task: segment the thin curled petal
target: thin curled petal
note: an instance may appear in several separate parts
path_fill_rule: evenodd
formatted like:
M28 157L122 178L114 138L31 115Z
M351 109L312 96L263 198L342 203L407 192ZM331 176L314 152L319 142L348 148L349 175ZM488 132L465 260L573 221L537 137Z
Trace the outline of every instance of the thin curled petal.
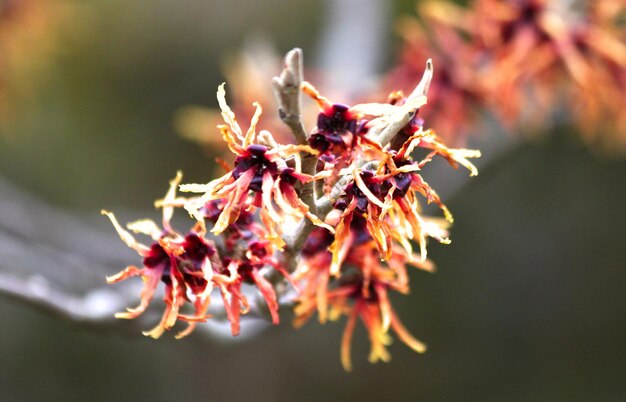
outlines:
M319 152L308 145L285 144L287 145L281 145L278 147L268 150L266 154L270 160L277 156L284 158L304 152L308 153L312 155L317 155Z
M354 181L360 190L361 190L368 200L376 205L381 208L384 208L385 206L383 202L371 192L363 180L360 174L356 168L353 172Z
M217 97L218 103L221 110L222 117L227 124L240 141L243 141L244 139L241 128L238 123L235 115L230 108L227 103L225 97L225 83L223 83L218 86Z
M119 223L113 213L105 210L101 210L101 214L107 216L110 220L121 240L129 247L133 249L143 256L147 255L149 253L150 249L146 246L137 242L132 235L123 228Z
M342 336L341 349L340 356L341 354L341 362L344 370L348 372L352 371L351 354L351 342L358 314L356 307L350 314L347 322Z
M301 85L302 91L316 101L320 109L324 110L328 110L332 107L332 103L328 99L321 95L317 89L310 83L304 80Z
M278 306L277 297L273 287L271 283L264 278L260 273L255 270L252 271L252 276L262 295L267 304L269 310L272 318L272 323L275 325L279 324Z
M176 177L170 181L170 186L163 200L163 227L165 231L172 232L170 222L174 212L174 207L171 205L176 198L176 191L182 179L182 171L177 171Z
M262 113L262 107L258 102L254 102L253 105L255 108L255 112L251 120L250 126L246 133L243 143L243 148L246 148L254 142L256 134L256 126L259 120Z
M160 279L160 275L151 275L146 278L140 297L140 303L137 307L133 308L127 308L127 312L120 312L115 314L115 318L122 319L132 319L137 317L143 313L152 300Z
M105 277L108 284L116 283L124 280L131 277L142 275L143 270L135 266L128 266L127 268L121 271L114 275Z
M147 219L135 221L127 224L127 228L133 232L143 234L149 236L154 240L156 240L162 235L162 230L158 227L154 221Z
M427 348L425 344L414 338L402 324L396 314L395 311L391 310L391 326L394 331L403 342L412 349L418 353L424 353Z

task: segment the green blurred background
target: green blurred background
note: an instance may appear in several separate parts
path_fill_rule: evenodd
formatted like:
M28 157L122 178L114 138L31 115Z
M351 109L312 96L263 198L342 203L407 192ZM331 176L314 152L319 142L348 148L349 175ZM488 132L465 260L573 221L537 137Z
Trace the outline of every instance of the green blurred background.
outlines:
M488 158L479 176L454 193L448 204L456 217L451 246L431 245L429 254L439 267L435 275L411 271L412 294L393 300L409 330L430 346L426 355L416 355L398 341L391 347L392 363L373 365L366 362L368 343L363 328L357 330L353 353L354 372L345 374L339 362L339 345L343 323L320 325L313 321L298 331L289 326L289 313L284 312L283 323L248 341L215 343L196 333L184 341L148 339L137 333L87 329L4 299L0 302L0 400L303 401L399 400L404 401L614 401L626 399L626 271L626 162L595 155L579 143L572 127L561 127L542 140L529 141ZM0 173L28 191L114 235L97 212L103 207L157 218L151 201L162 195L175 170L183 169L186 181L206 181L215 167L206 151L176 135L171 119L177 109L189 104L215 105L215 87L225 79L220 68L226 55L236 52L248 38L262 35L272 41L279 55L296 46L304 48L306 62L319 67L319 40L328 20L329 1L240 0L222 1L98 0L68 3L74 14L59 27L59 41L31 91L14 100L19 106L0 130ZM395 43L389 20L384 21L389 31L381 47L366 50L380 53L379 72L392 65ZM412 12L412 2L400 1L388 4L389 16ZM366 3L355 2L354 18L344 23L368 25L356 9Z

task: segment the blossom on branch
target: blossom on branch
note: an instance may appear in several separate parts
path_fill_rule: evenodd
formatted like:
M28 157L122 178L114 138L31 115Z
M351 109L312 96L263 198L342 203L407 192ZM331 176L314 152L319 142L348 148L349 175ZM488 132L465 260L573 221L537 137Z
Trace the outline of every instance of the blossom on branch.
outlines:
M130 267L108 280L114 282L138 275L146 281L140 306L120 315L123 319L136 317L146 309L160 281L164 283L166 309L160 325L145 334L157 337L174 325L177 319L189 321L189 327L178 335L188 335L197 323L206 320L211 290L219 290L232 335L240 334L242 317L252 311L268 311L272 324L279 324L279 306L290 288L296 292L289 302L294 305L294 326L302 326L317 312L320 322L347 317L341 348L341 362L346 370L351 370L351 340L358 318L365 325L371 344L369 361L390 361L387 349L393 332L413 350L422 353L427 347L412 336L402 324L390 302L390 293L408 294L409 288L408 264L432 273L435 265L427 258L426 245L428 237L449 244L448 229L453 217L435 190L422 178L421 173L436 156L443 157L452 167L465 166L473 177L478 171L469 159L480 157L480 151L449 148L432 130L424 128L425 122L417 115L427 103L427 94L433 75L433 64L428 60L422 80L407 97L395 90L385 103L362 103L351 106L331 102L302 78L301 51L296 49L286 54L284 71L272 81L280 116L293 135L296 144L280 144L270 132L256 130L262 111L257 103L248 129L244 132L226 101L223 84L217 91L224 124L217 127L235 158L233 167L223 164L227 172L223 176L205 184L180 184L180 174L173 180L165 198L155 204L163 210L163 230L149 220L131 224L129 230L152 236L153 242L149 247L139 243L106 211L121 238L144 258L144 268ZM315 129L307 136L300 120L300 92L312 97L320 109ZM184 208L197 222L185 237L171 228L170 221L176 208ZM424 216L420 198L440 207L444 218ZM194 314L180 313L186 302L194 303ZM176 197L177 185L181 191L198 194L189 198ZM420 160L413 156L414 149L423 149L427 155ZM416 242L420 253L412 251ZM205 239L212 234L216 241Z
M242 291L242 285L246 283L257 286L271 315L272 323L277 325L279 321L277 296L272 284L262 275L261 270L267 265L272 266L289 279L289 275L272 256L272 245L257 242L251 242L249 250L244 258L238 259L225 258L225 267L223 272L214 274L213 280L220 289L227 317L231 324L231 331L233 336L239 335L240 329L240 315L249 312L249 301Z
M218 90L218 100L222 109L222 116L227 124L219 126L223 137L232 152L237 156L232 170L223 176L206 184L188 184L181 186L181 191L188 192L205 193L196 199L187 203L185 207L197 220L202 221L203 217L200 211L208 201L220 199L224 200L223 209L211 231L217 235L224 231L228 225L237 220L243 206L252 192L253 200L249 207L260 208L261 219L268 229L268 237L281 250L285 244L282 238L282 226L285 222L284 216L292 216L298 218L305 216L318 225L323 225L322 221L310 212L308 206L300 201L295 190L295 184L312 181L312 177L287 166L287 158L292 157L298 167L300 152L317 153L307 145L278 145L268 131L261 132L268 143L264 145L256 142L256 126L262 112L260 105L256 104L256 112L253 117L249 128L244 135L234 115L225 100L225 93L223 83ZM275 204L282 213L277 212Z
M160 282L165 286L164 300L166 307L160 323L151 330L143 333L154 338L159 338L165 330L171 329L179 318L188 322L188 328L177 335L180 339L187 335L194 329L196 322L205 320L210 298L213 272L211 258L215 253L215 248L203 238L203 231L201 227L197 227L184 236L175 231L170 224L173 212L173 206L163 206L163 230L150 220L142 220L131 223L127 226L131 231L150 236L154 242L148 247L136 241L132 235L120 225L114 215L107 211L102 211L111 221L121 239L143 257L143 267L130 266L117 274L107 278L107 283L115 283L134 276L140 276L144 282L140 305L135 308L129 308L126 312L116 314L117 318L132 319L142 314L150 303ZM176 195L176 189L182 177L180 173L170 184L170 188L164 200L165 204L174 200ZM181 314L180 310L185 303L190 302L189 293L193 297L194 315Z
M434 269L431 262L416 263L401 249L396 249L391 259L384 264L380 261L378 249L370 236L363 229L360 234L361 242L352 246L342 263L341 269L345 272L339 280L331 282L329 269L330 253L319 245L324 244L322 229L316 229L318 233L305 247L307 251L299 268L295 275L295 279L303 279L306 285L297 300L297 304L294 309L295 314L294 325L301 326L317 311L321 324L328 319L337 320L344 314L348 317L341 345L341 362L346 371L351 371L351 341L357 318L363 322L370 338L371 348L369 359L372 363L381 360L386 362L391 359L386 347L391 343L390 328L407 346L420 353L425 352L426 346L411 335L401 323L389 300L388 291L395 291L405 294L409 291L406 265L411 264L428 272Z

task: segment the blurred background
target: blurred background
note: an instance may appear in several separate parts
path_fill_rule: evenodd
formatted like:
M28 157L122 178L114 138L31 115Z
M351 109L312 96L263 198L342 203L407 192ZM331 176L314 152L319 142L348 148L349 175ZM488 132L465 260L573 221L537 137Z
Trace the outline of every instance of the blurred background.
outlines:
M212 338L199 331L182 342L166 336L158 342L142 336L137 325L126 321L96 325L65 319L11 296L0 299L0 398L4 401L47 400L81 400L350 401L354 400L609 401L626 400L626 225L626 158L598 151L580 139L578 126L561 122L531 137L495 124L467 138L466 143L484 150L478 177L466 180L466 173L442 167L424 177L443 194L456 218L449 247L431 243L429 255L439 267L436 275L412 271L412 294L392 300L408 329L430 347L425 355L416 355L397 340L391 348L391 364L367 364L368 341L364 330L358 327L353 348L353 373L344 373L338 359L343 322L320 325L313 320L300 330L290 328L290 313L284 310L282 324L240 341ZM303 47L308 79L319 84L339 102L342 93L354 100L368 93L395 64L402 44L393 27L400 15L415 15L415 1L282 0L183 0L92 0L88 1L0 0L0 199L1 271L22 278L36 276L48 285L85 292L87 286L102 287L105 277L136 261L98 212L103 208L118 211L122 222L139 217L159 218L151 202L162 196L177 169L184 170L186 182L203 182L214 176L219 146L195 143L180 129L177 118L192 105L213 108L218 83L236 78L235 61L243 50L262 53L256 65L269 95L271 77L280 71L280 56L293 47ZM48 251L73 248L78 248L74 272L55 260L48 266ZM19 252L10 245L19 236ZM623 139L624 131L606 134ZM80 271L87 280L73 278Z

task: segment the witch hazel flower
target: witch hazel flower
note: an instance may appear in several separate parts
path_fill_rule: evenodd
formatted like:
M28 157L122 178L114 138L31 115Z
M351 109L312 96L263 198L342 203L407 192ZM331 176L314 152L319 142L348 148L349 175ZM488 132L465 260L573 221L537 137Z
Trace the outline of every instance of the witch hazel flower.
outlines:
M428 203L434 202L443 210L446 220L451 223L454 219L435 191L426 183L418 172L437 155L444 157L456 168L458 162L470 169L470 175L476 175L476 167L467 159L481 156L479 151L462 149L449 149L439 142L432 131L424 131L416 109L413 115L399 132L405 140L398 152L385 146L377 160L362 163L363 167L353 167L351 172L345 169L346 177L351 177L338 200L334 203L334 207L343 211L336 229L335 239L329 248L333 255L331 266L331 273L338 276L339 270L340 256L345 241L350 231L351 223L355 214L365 218L367 229L375 241L383 259L388 260L392 254L392 244L397 241L404 246L408 253L412 253L411 240L418 241L421 251L420 261L426 260L426 237L432 237L443 243L449 243L447 236L447 225L428 222L421 216L421 208L416 197L418 193L424 196ZM406 113L407 103L409 108L422 105L424 101L419 93L426 90L418 86L418 93L414 93L408 98L396 100L393 105L381 104L365 104L358 107L367 114L377 116L366 124L373 128L377 128L383 138L394 114ZM417 147L433 150L419 163L411 159L411 152Z
M263 275L262 271L265 267L270 266L278 271L286 278L290 280L290 276L273 256L273 247L270 243L262 241L255 241L248 244L249 248L244 257L238 258L225 257L223 261L224 265L222 272L214 274L213 280L220 289L227 317L231 324L231 330L233 337L240 334L240 319L242 314L246 314L249 310L250 306L248 299L242 290L243 284L253 285L257 287L267 305L273 324L277 325L280 321L278 313L279 307L277 295L271 282Z
M227 318L230 322L233 337L240 333L240 317L249 311L248 297L242 290L243 283L256 286L265 301L274 324L279 324L277 296L272 285L264 276L263 272L268 268L276 270L289 280L292 280L275 256L276 250L274 244L264 239L268 237L265 229L254 220L254 216L246 211L242 211L237 220L224 229L225 238L223 246L229 253L228 257L220 256L214 243L204 239L205 228L203 223L197 223L191 231L184 236L172 229L170 222L173 212L173 205L178 205L180 201L175 192L182 178L180 174L173 180L165 198L156 202L163 210L163 229L159 229L154 221L142 220L128 224L129 230L152 237L153 243L149 246L138 243L130 233L122 227L112 213L103 211L109 218L123 241L143 257L143 268L131 266L117 274L107 278L108 283L115 283L133 276L141 276L145 283L140 305L115 316L121 318L133 319L143 313L150 303L159 283L164 283L166 309L159 324L152 330L143 333L156 339L175 325L177 319L189 322L187 328L177 334L175 338L181 338L191 333L198 322L202 322L211 317L208 311L211 291L215 287L220 289ZM217 202L210 202L203 210L208 221L216 220L214 211L222 206ZM194 314L184 314L180 311L188 301L196 308Z
M256 129L263 111L257 103L248 129L244 132L226 101L223 84L218 89L217 98L225 124L218 126L222 137L235 157L233 167L221 162L227 173L205 184L180 184L180 173L171 183L166 197L155 204L163 210L163 228L150 221L137 221L124 230L111 213L105 211L123 241L143 257L143 267L132 266L108 279L111 284L134 276L142 277L144 285L139 306L119 314L119 318L135 318L147 309L159 284L163 283L166 308L160 323L146 334L157 338L181 319L189 324L177 337L188 335L197 324L213 317L209 313L211 291L219 293L232 336L240 335L242 321L246 315L266 312L273 325L280 322L279 310L288 303L294 307L294 326L302 326L316 313L321 323L346 317L347 321L341 345L341 363L347 371L351 370L351 340L358 320L365 326L371 345L369 360L373 362L391 360L387 348L394 334L413 350L422 353L427 347L411 335L400 321L390 302L392 293L408 294L410 288L407 265L433 272L434 264L427 258L426 245L428 237L447 244L452 216L435 190L422 178L421 173L435 157L444 157L452 167L464 166L474 175L478 172L469 159L481 156L476 150L448 148L417 114L427 101L426 95L434 72L429 60L422 80L407 97L397 90L383 103L362 103L351 106L331 102L302 78L301 51L294 50L287 54L284 71L273 80L274 93L279 104L279 116L293 134L294 144L279 143L269 131ZM320 109L316 126L308 136L300 119L301 93L311 96ZM185 236L173 229L170 221L176 208L185 209L197 222ZM422 214L421 203L437 204L443 212L443 218L433 218ZM145 234L153 240L149 246L138 243L130 232ZM413 156L414 149L424 149L427 155L419 160ZM177 187L184 192L196 194L188 198L176 196ZM412 251L416 243L419 253Z
M420 354L426 351L426 346L411 335L401 322L391 304L388 293L394 291L405 294L409 291L406 265L411 264L426 271L432 272L434 268L430 260L423 263L411 263L408 255L399 249L388 262L382 263L375 243L365 231L361 235L370 239L354 245L342 263L342 269L346 273L338 280L332 280L328 271L329 251L319 248L322 231L318 229L318 237L308 243L308 252L295 276L309 279L307 283L308 287L303 290L297 300L294 323L298 327L304 325L317 310L320 323L325 323L328 318L334 321L344 315L348 317L341 343L341 362L346 371L352 371L351 356L351 341L357 320L361 320L367 330L371 345L369 361L374 363L380 360L388 362L391 357L386 348L392 341L390 329L408 346ZM313 274L316 280L310 280Z
M214 272L213 281L220 290L227 318L230 322L232 335L237 336L240 332L240 322L241 316L249 312L250 304L243 288L244 284L253 286L257 288L266 304L274 325L279 323L279 309L278 298L272 283L263 275L269 268L278 272L288 281L293 283L290 275L285 269L277 257L277 250L275 244L267 240L268 236L265 228L255 220L255 216L245 208L236 221L229 225L223 232L224 255L221 259L218 267ZM212 201L204 208L206 220L213 222L217 219L215 210L221 207L220 202Z
M356 157L364 157L371 159L377 158L382 151L382 146L377 140L368 134L367 121L363 112L357 108L338 103L333 103L321 94L311 83L303 82L302 91L314 100L320 109L317 120L317 126L308 139L310 146L319 152L321 169L327 174L316 177L324 179L324 193L329 193L333 185L337 182L340 170L350 165Z
M333 206L342 211L336 230L336 236L329 249L332 253L331 273L338 276L341 256L345 254L347 240L354 227L354 219L358 219L367 229L368 233L374 239L382 259L388 260L392 257L395 242L402 245L409 254L413 256L411 241L417 241L421 250L419 260L423 262L426 258L426 238L431 237L445 244L449 244L447 228L448 224L444 221L422 216L420 205L415 194L422 193L429 202L435 202L441 206L448 220L452 222L452 216L434 191L415 171L419 169L416 164L399 167L387 172L381 171L376 172L369 170L353 171L354 180L346 188L345 193Z
M330 268L331 264L332 256L328 248L333 242L334 238L333 234L325 228L315 228L303 246L301 253L301 257L297 269L292 276L294 281L302 285L299 289L299 294L297 300L297 304L294 308L295 318L293 322L295 327L299 327L305 324L314 312L317 310L320 323L325 323L327 319L327 292L331 278Z
M332 162L342 159L349 163L353 157L352 152L357 151L362 152L369 148L381 149L380 144L368 137L362 112L352 107L339 103L333 103L325 97L310 83L304 82L302 86L302 91L313 99L320 109L317 120L317 127L309 137L309 143L311 147L319 151L322 155L321 160Z
M284 215L297 218L308 217L314 224L324 225L322 221L310 212L308 206L299 199L294 186L298 183L306 183L313 180L312 177L287 166L286 158L294 158L296 166L300 165L299 156L300 152L317 153L307 145L278 145L269 132L265 130L261 133L270 146L256 142L256 126L262 112L260 105L255 104L256 110L248 130L244 135L233 113L226 103L223 83L218 89L218 100L226 124L219 127L223 137L230 149L236 156L233 169L223 176L206 184L186 184L181 186L181 192L205 193L184 206L200 222L203 218L200 211L208 201L219 199L224 201L223 209L211 231L217 235L224 231L226 227L237 219L246 200L251 196L253 200L249 207L260 208L260 216L268 231L268 236L280 250L285 244L282 238L282 226L285 222Z
M379 361L389 362L391 357L386 348L393 342L389 333L390 329L408 346L416 352L423 354L426 350L426 345L412 336L400 321L389 299L389 291L396 291L403 293L408 293L408 286L404 279L396 275L393 271L382 266L375 253L365 245L361 252L352 254L354 261L348 261L361 266L361 276L346 282L328 294L330 304L332 308L331 316L342 314L348 316L341 343L341 361L345 371L351 371L351 342L357 318L361 320L367 330L371 345L368 360L372 363Z
M174 230L170 223L173 213L173 206L163 206L162 230L152 220L140 220L127 225L130 231L151 237L153 242L148 246L136 241L133 235L122 227L112 212L102 211L110 220L122 240L143 258L143 267L130 266L118 273L107 278L107 283L114 283L139 275L144 282L140 304L134 308L128 308L126 312L116 314L116 318L132 319L142 314L150 303L160 282L165 285L164 300L166 307L159 324L151 330L143 333L148 336L159 338L165 330L171 329L179 318L188 322L187 329L178 333L177 338L181 338L192 332L197 322L206 320L212 285L213 272L211 258L215 253L215 247L203 238L202 227L197 227L184 236ZM171 181L169 191L162 202L166 205L175 201L176 189L183 177L180 173ZM181 309L188 301L193 304L195 311L190 315L182 314Z

